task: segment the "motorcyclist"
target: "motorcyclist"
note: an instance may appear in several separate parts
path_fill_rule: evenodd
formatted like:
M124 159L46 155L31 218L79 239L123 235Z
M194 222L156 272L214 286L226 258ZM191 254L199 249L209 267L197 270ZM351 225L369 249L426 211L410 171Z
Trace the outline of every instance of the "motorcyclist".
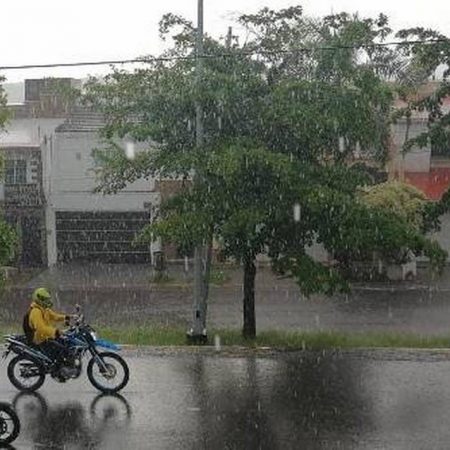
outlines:
M58 369L63 364L67 354L65 343L62 334L58 328L54 326L54 322L59 322L66 321L67 324L73 316L71 315L58 313L52 310L53 304L50 293L46 288L40 287L35 290L32 295L32 302L28 311L24 318L23 325L25 334L30 343L35 345L48 356L57 362Z

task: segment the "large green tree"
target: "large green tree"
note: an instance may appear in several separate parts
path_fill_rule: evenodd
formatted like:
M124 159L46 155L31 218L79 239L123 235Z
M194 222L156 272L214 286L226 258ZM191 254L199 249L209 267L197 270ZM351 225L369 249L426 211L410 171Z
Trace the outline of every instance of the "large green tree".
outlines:
M404 247L427 255L439 266L446 255L405 220L376 207L369 207L356 196L357 187L368 182L360 171L350 166L359 157L383 164L387 154L393 90L386 80L396 69L397 55L373 44L381 42L391 33L385 15L371 20L343 14L316 19L305 18L300 6L277 11L265 9L254 15L242 15L238 22L248 29L250 38L241 46L237 39L225 42L206 37L203 75L199 84L195 78L193 51L195 28L185 19L169 14L164 17L160 26L162 37L174 41L162 60L148 62L148 67L129 73L118 69L102 80L93 79L87 84L84 99L105 114L107 122L102 134L109 140L126 137L148 143L149 150L129 161L120 147L112 143L108 152L96 152L99 163L99 191L115 192L141 176L190 177L195 169L196 181L192 187L174 198L160 211L160 221L149 228L146 236L150 239L160 236L186 246L193 245L213 235L221 242L225 252L243 263L244 271L244 336L255 336L255 259L258 253L269 253L276 271L296 277L303 292L331 292L346 288L346 267L349 261L366 257L375 251L395 260ZM335 268L325 267L309 257L304 249L314 242L322 243L334 258ZM205 144L199 150L195 145L195 104L202 103L205 126Z
M357 188L367 181L359 171L342 166L320 167L293 160L286 155L259 147L254 148L242 144L227 146L199 156L195 166L204 181L181 193L164 205L159 221L148 227L142 238L152 239L156 236L171 240L180 245L193 245L199 242L206 233L212 232L219 240L223 253L242 263L244 274L244 314L243 335L254 338L256 332L255 305L256 256L265 253L271 257L273 268L279 273L294 277L304 294L319 292L327 294L348 290L348 261L367 259L374 251L392 262L402 262L404 248L419 254L425 254L438 266L442 264L446 255L438 246L427 240L407 218L394 214L383 205L370 204L361 196ZM312 259L305 249L316 241L321 242L327 251L334 254L333 266L326 266Z
M417 27L399 31L396 35L406 41L411 40L419 42L413 45L404 45L400 50L404 58L408 63L406 73L399 81L399 93L406 103L405 107L396 112L396 117L406 117L409 124L413 114L426 112L428 117L427 130L418 135L406 140L404 150L408 151L414 146L423 147L430 146L434 154L450 156L450 109L443 104L450 96L450 84L448 80L450 73L450 39L441 33L433 30ZM436 80L437 75L436 89L426 89L431 80Z

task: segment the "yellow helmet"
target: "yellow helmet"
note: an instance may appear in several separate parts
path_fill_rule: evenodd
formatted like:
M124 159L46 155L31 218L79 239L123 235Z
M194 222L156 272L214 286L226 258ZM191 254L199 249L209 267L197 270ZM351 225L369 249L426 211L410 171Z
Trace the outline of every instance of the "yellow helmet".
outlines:
M38 288L33 292L32 296L32 300L38 304L39 305L45 308L50 308L53 306L53 302L51 300L51 296L49 292L46 288Z

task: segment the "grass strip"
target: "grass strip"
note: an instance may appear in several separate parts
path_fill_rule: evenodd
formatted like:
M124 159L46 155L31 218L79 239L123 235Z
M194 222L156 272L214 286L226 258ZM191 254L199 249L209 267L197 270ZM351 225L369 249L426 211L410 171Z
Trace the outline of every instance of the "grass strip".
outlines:
M220 345L225 346L268 347L286 349L317 349L340 348L443 348L450 347L450 336L434 336L395 332L348 332L326 331L267 331L259 332L255 340L247 340L242 337L240 330L234 329L211 329L209 333L209 344L214 345L215 336L220 337ZM181 328L156 326L143 326L130 328L107 328L99 329L100 335L107 339L125 344L160 346L177 346L186 345L186 330Z
M281 331L277 330L260 332L254 340L243 339L240 329L210 329L209 334L209 345L214 345L216 336L219 336L220 346L242 346L251 348L266 347L294 350L344 348L342 349L363 348L450 348L450 336L442 335L436 336L397 332L350 332L328 331ZM182 346L187 344L185 327L165 326L151 324L147 325L128 327L97 327L97 333L101 338L110 340L117 343L133 345L164 346ZM20 327L0 325L0 336L10 333L21 333Z

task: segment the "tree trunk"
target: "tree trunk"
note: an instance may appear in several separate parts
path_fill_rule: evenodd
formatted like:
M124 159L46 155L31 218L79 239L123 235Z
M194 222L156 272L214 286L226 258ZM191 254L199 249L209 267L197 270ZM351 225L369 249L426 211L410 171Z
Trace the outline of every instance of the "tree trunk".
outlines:
M255 284L256 268L254 258L244 259L244 290L243 311L244 315L243 336L247 339L254 339L256 336L256 328L255 305Z

